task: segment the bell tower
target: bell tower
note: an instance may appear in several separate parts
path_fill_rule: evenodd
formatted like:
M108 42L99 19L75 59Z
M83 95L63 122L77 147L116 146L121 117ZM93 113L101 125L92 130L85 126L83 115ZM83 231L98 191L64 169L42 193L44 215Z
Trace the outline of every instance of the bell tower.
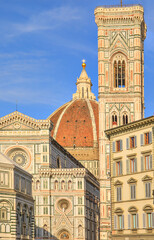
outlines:
M95 9L95 21L98 27L98 64L99 108L99 150L100 172L100 239L108 239L110 228L110 167L109 144L104 131L108 129L140 119L144 117L144 41L146 37L146 25L144 21L144 8L140 5L130 5L124 6L121 5L117 6L100 6Z

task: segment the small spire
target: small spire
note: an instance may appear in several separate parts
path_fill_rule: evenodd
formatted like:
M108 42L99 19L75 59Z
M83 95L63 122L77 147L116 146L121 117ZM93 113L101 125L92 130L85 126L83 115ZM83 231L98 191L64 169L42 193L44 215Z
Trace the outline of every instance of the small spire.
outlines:
M122 6L122 0L121 1L121 8Z
M91 91L91 87L92 85L91 80L88 76L85 67L86 69L86 64L84 58L82 61L82 70L79 78L77 78L77 83L76 81L77 89L76 93L73 94L73 100L76 99L93 99L95 100L96 98L92 92Z

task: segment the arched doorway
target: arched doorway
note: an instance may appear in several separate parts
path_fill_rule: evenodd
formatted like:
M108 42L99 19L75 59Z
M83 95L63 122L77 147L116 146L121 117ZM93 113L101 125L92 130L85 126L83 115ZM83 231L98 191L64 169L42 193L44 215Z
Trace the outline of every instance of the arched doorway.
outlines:
M70 236L68 232L67 231L63 231L60 235L59 239L62 240L66 240L64 239L69 240L70 238Z

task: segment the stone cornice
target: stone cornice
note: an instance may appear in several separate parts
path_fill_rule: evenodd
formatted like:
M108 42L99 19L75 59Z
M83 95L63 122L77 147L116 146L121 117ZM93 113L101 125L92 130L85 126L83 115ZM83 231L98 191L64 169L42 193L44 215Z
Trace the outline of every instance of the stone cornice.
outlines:
M85 168L54 168L56 169L51 168L41 167L39 171L40 176L45 177L53 177L61 176L59 177L66 176L71 176L75 178L81 177L86 178L86 180L96 187L97 188L99 188L99 183L94 175L92 174Z
M103 18L99 17L99 21L97 18L95 21L98 26L105 25L103 24L111 26L112 24L112 28L115 23L115 25L119 24L121 27L121 24L132 24L136 23L140 24L143 20L143 18L131 17L132 18L125 17L127 18L120 18L119 20L118 16L116 19L116 17L112 18L106 17L108 18Z
M39 172L42 177L45 176L51 177L54 176L67 176L71 175L73 177L85 177L86 173L86 169L84 168L54 168L56 169L50 168L41 167Z
M17 111L14 112L5 116L1 118L0 119L0 128L2 128L14 123L15 122L19 122L28 126L28 127L32 127L30 128L40 130L43 129L47 129L51 130L53 128L53 124L49 119L45 120L37 120L21 113Z
M147 118L146 118L132 122L126 125L119 126L105 131L105 133L107 136L108 137L113 136L111 135L116 135L123 132L127 132L132 130L133 129L134 129L146 126L147 125L154 124L154 116L152 116Z

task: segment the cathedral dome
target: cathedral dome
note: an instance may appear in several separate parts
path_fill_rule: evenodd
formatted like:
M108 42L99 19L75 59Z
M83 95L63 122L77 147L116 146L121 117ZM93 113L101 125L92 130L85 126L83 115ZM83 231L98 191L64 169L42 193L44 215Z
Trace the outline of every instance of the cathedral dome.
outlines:
M94 147L98 145L98 102L94 99L96 99L94 95L91 91L92 84L90 78L89 78L85 69L86 65L84 62L82 65L83 68L80 76L77 80L77 92L73 96L73 100L65 104L59 108L53 113L48 117L53 123L54 126L52 132L52 136L58 143L64 147Z
M95 96L91 91L91 85L92 87L91 79L89 78L85 69L86 65L84 62L82 65L82 71L80 76L77 80L76 84L77 86L77 90L75 94L73 94L73 99L69 102L63 105L54 112L48 117L53 123L53 128L51 134L54 139L61 145L65 148L78 160L86 167L96 176L98 175L98 144L99 124L99 120L98 118L99 114L98 103Z
M98 143L98 102L94 100L86 99L76 99L69 102L62 106L52 114L50 116L51 121L52 121L54 126L52 132L52 136L58 143L64 147L93 147L97 145Z

